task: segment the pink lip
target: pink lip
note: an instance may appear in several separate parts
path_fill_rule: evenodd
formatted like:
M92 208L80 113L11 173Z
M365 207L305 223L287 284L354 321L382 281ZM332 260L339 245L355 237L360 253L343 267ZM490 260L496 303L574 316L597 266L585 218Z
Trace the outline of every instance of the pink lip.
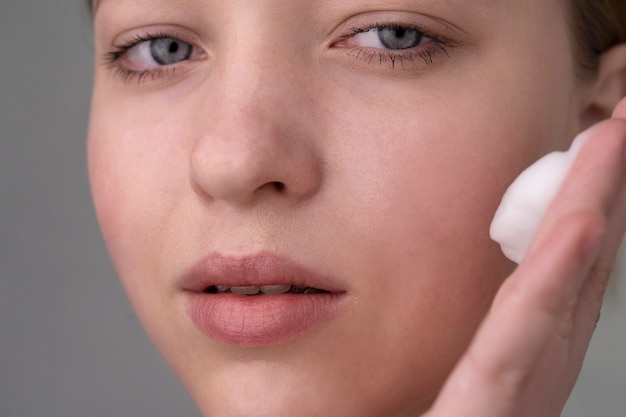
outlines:
M263 346L288 342L331 319L345 303L345 291L330 277L316 273L302 266L270 253L262 253L253 256L235 257L213 254L203 259L192 267L182 278L181 285L185 292L185 306L188 314L198 329L211 338L227 344L242 346ZM267 294L254 296L207 293L207 289L217 286L246 286L289 285L319 289L327 292L311 294Z

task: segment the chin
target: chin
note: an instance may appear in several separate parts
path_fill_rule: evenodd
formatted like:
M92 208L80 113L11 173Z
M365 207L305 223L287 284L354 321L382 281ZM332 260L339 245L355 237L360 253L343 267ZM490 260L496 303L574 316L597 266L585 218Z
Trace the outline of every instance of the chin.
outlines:
M289 352L292 347L286 347L281 351L260 353L256 352L221 353L213 365L190 362L196 365L194 374L182 379L204 417L414 417L426 411L432 403L448 369L440 371L435 379L432 373L428 378L417 378L413 369L400 376L393 376L388 374L376 375L380 371L375 364L368 370L361 367L351 375L333 358L316 360L312 354L306 355L292 351L293 357L301 357L295 362ZM411 383L405 380L412 376ZM282 361L277 357L286 357Z

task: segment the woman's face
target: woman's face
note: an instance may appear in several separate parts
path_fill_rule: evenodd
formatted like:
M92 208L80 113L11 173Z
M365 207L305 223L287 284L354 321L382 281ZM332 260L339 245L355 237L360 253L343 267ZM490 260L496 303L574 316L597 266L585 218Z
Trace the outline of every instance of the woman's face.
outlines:
M488 238L488 225L506 187L521 170L544 152L564 147L578 129L581 95L574 80L564 1L364 0L324 1L296 0L179 0L174 8L169 0L102 0L95 14L97 64L89 142L89 167L96 209L115 266L144 327L207 416L413 416L428 406L483 317L497 288L513 267ZM267 292L254 296L235 294L242 291Z

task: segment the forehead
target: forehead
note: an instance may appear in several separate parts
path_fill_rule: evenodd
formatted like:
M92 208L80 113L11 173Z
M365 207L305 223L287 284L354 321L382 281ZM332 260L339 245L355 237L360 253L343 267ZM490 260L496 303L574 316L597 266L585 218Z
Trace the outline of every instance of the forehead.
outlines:
M518 26L523 26L523 31L541 33L545 36L570 36L568 6L571 0L473 0L469 2L465 0L261 0L179 0L175 2L168 0L89 0L92 7L92 15L99 20L98 16L106 15L105 24L95 27L118 26L120 20L128 22L139 19L146 21L174 20L204 15L215 16L227 16L235 21L242 22L240 18L233 17L238 13L245 13L247 18L254 19L273 14L279 9L292 21L302 22L311 19L316 24L339 22L353 14L367 12L406 11L434 18L466 33L472 33L476 38L483 37L509 38L520 33L512 29ZM208 10L206 14L199 13L204 9Z
M498 3L502 3L504 0L472 0L472 4L476 5L487 6L494 6ZM111 0L90 0L91 4L92 10L96 11L101 4ZM460 2L463 3L463 0L447 0L447 2L458 3ZM507 0L506 3L510 3L514 0ZM360 0L351 0L354 2L358 2ZM342 2L341 0L337 2Z

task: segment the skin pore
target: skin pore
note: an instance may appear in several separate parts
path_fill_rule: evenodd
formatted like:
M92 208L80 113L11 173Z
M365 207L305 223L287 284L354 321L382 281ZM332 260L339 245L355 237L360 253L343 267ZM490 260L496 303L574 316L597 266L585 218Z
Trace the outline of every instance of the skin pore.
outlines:
M417 416L429 408L455 363L464 352L502 282L515 268L488 237L489 223L506 187L524 167L551 150L568 148L570 140L589 122L583 118L592 88L577 82L565 1L368 0L340 1L278 0L180 0L174 9L167 0L101 0L93 14L97 60L89 138L89 169L96 210L113 261L141 323L206 416L297 416L386 417ZM212 339L197 329L187 312L183 276L206 256L240 257L273 253L329 278L343 292L344 302L327 322L279 343L260 346L239 346ZM392 51L380 44L379 31L414 41ZM150 49L156 38L167 43Z

